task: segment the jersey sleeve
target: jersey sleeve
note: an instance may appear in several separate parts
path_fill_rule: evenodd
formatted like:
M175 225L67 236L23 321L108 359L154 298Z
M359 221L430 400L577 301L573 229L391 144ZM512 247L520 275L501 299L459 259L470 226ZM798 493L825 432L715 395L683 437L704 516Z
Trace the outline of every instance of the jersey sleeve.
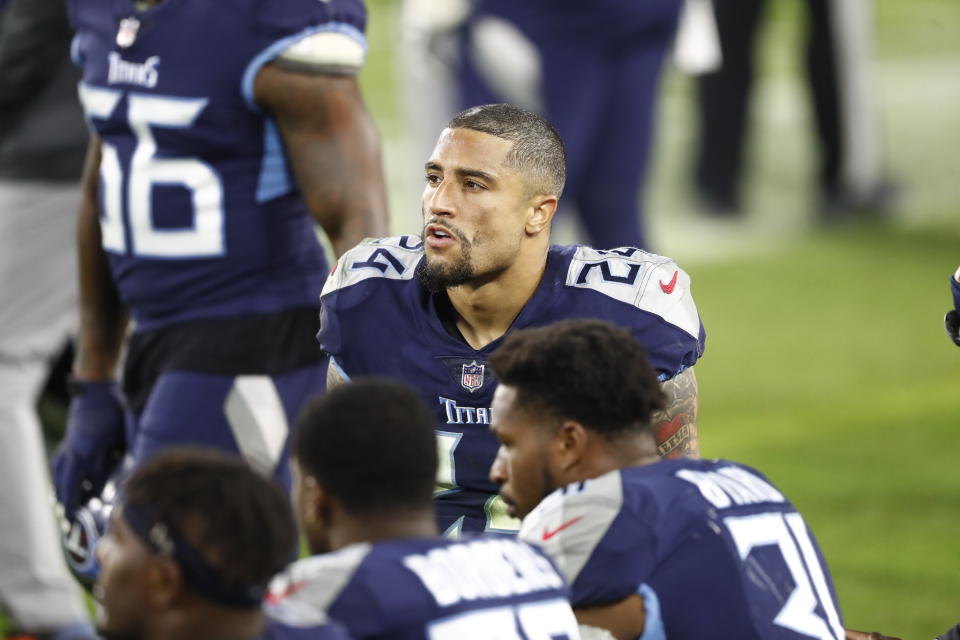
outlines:
M371 544L357 544L334 553L307 558L291 564L285 571L274 578L270 585L265 600L264 609L268 622L268 637L272 640L298 640L309 637L327 638L323 634L330 630L330 638L349 637L332 624L328 612L338 601L371 550Z
M696 363L704 350L706 335L692 293L690 276L671 259L630 247L601 251L585 247L578 247L567 271L566 286L589 290L623 304L606 306L608 319L631 330L635 338L645 346L651 363L657 371L661 381L671 378Z
M383 314L394 314L399 311L391 304L396 301L392 296L393 291L384 286L395 280L409 280L415 277L416 265L422 257L422 243L412 235L386 238L365 240L341 256L330 273L321 293L320 328L317 337L322 350L335 359L342 372L350 377L367 373L365 364L369 351L377 349L377 341L383 338Z
M624 514L622 481L618 470L598 478L569 485L551 494L524 519L519 536L522 540L541 547L557 565L571 586L571 603L575 608L616 602L636 592L654 566L655 556L654 538L648 527Z
M365 35L366 13L362 0L256 0L255 27L257 34L264 45L244 70L242 88L244 99L251 108L256 109L253 98L253 85L257 74L264 65L275 60L282 60L289 68L315 73L356 74L362 66L366 55L367 43Z

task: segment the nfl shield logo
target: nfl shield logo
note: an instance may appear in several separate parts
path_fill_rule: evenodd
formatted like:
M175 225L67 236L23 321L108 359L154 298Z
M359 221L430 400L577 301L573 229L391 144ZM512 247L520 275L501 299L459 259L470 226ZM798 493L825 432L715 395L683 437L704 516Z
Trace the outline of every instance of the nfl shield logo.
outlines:
M462 365L461 385L471 393L483 386L485 365L479 364L474 360L473 363Z

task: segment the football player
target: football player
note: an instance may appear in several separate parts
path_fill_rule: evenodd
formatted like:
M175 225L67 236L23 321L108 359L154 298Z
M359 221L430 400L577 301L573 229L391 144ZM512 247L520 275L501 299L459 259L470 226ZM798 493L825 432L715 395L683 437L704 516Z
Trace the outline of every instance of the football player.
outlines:
M327 379L330 386L354 376L386 375L412 384L434 410L441 458L436 505L441 530L453 535L460 531L516 531L519 522L507 516L487 475L498 445L488 430L495 379L486 360L508 332L572 317L601 317L628 328L647 348L669 401L654 419L658 450L663 457L698 456L696 381L692 367L703 352L705 334L691 294L689 276L670 259L628 247L603 252L582 246L549 246L551 222L563 188L566 165L564 145L554 128L537 114L504 103L467 109L449 121L425 167L422 234L366 241L342 257L323 288L320 343L333 359Z
M951 289L953 296L954 304L954 308L946 313L944 321L946 330L948 335L957 346L960 346L960 266L951 279Z
M76 288L74 278L73 226L65 220L77 199L87 133L75 88L79 74L69 57L71 36L65 3L16 0L0 4L0 300L0 455L0 512L3 524L0 534L0 611L18 631L18 639L77 640L94 638L82 594L63 562L54 514L50 507L51 486L43 437L35 406L55 359L76 326Z
M844 639L842 620L828 568L802 516L773 484L754 469L724 460L660 460L650 416L665 400L645 350L627 331L598 320L574 320L511 334L489 360L500 383L494 396L492 429L501 445L491 473L513 515L524 518L519 538L542 547L560 566L571 585L571 601L581 624L608 630L617 638L736 638L740 640L804 637Z
M311 637L331 619L344 625L352 637L409 640L477 640L493 638L579 638L577 624L566 597L566 588L557 570L539 550L515 539L502 536L478 536L456 541L437 536L431 500L437 461L433 414L415 391L393 380L365 379L340 387L310 402L299 419L294 447L295 509L313 556L295 562L271 584L267 598L268 640L292 640Z
M365 58L365 11L361 0L240 0L227 6L211 0L143 0L132 2L71 2L76 33L72 51L84 74L78 91L92 129L78 229L81 323L67 437L55 462L56 491L68 517L91 495L97 495L124 450L138 462L171 445L195 444L239 453L288 486L287 427L306 396L324 387L326 361L313 340L317 327L317 297L328 267L313 224L320 223L338 252L385 228L386 210L377 134L362 101L355 77ZM122 394L116 381L119 355L130 324Z
M240 460L219 453L170 449L137 468L127 482L123 498L111 515L111 524L97 551L102 568L94 593L101 605L97 629L106 639L165 639L202 638L206 640L255 638L263 629L264 617L261 605L268 581L287 564L296 548L296 535L287 497L278 486ZM343 637L339 635L319 635L324 640Z

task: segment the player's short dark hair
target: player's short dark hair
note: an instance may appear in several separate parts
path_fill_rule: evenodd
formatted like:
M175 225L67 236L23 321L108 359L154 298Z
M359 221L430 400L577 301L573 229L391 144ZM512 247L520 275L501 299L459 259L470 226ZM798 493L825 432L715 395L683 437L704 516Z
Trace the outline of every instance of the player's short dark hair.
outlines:
M665 400L656 372L648 361L646 350L627 330L599 320L578 319L561 321L552 325L513 332L491 356L489 362L499 383L517 389L517 403L526 408L550 414L559 419L572 419L610 439L629 431L649 428L652 412L664 408Z
M399 382L384 378L362 378L334 388L323 395L312 397L299 416L293 452L303 471L315 477L318 483L349 511L364 514L373 512L430 509L438 465L434 415L414 390Z
M567 158L565 147L558 132L547 120L535 113L509 104L489 104L469 108L455 115L447 124L448 128L464 128L486 133L514 143L506 158L507 165L525 175L532 192L560 196L563 190L566 176Z
M251 468L243 459L210 450L177 448L161 452L134 470L123 488L123 506L147 506L155 518L179 531L190 547L219 575L234 583L262 588L295 557L297 535L288 496L277 483Z

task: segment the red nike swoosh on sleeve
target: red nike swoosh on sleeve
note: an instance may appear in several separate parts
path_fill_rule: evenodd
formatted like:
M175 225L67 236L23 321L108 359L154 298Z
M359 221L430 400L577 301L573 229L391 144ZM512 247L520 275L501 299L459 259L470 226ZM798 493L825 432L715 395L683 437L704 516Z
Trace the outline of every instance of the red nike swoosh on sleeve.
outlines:
M542 541L545 542L582 519L582 515L567 521L551 531L546 529L543 532L542 537Z
M672 278L668 284L664 284L661 280L659 284L661 288L664 293L668 294L672 293L674 289L677 282L678 275L678 271L675 271Z

